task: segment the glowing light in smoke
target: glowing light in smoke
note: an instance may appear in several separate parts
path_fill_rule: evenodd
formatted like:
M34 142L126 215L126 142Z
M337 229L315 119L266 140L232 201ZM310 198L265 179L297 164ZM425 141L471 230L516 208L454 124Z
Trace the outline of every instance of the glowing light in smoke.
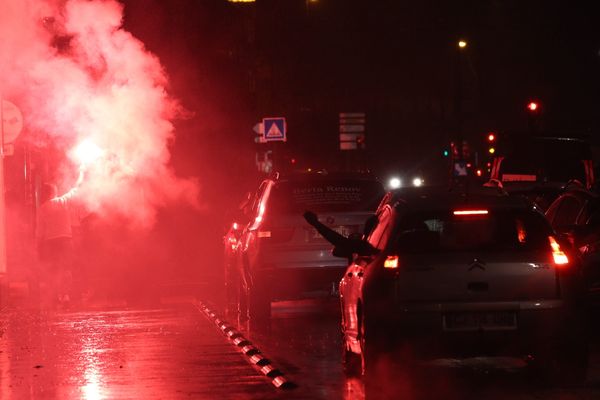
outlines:
M96 144L89 140L83 140L74 150L74 155L77 161L81 164L86 165L94 162L103 155L103 151Z
M12 78L2 81L2 96L17 103L26 121L31 140L42 147L49 145L80 144L69 155L73 162L82 164L95 162L96 166L86 173L86 181L80 192L80 199L87 209L107 217L124 217L134 225L149 226L153 224L158 208L173 202L184 202L198 207L198 185L195 179L177 177L170 164L170 146L175 138L174 121L187 113L168 90L170 79L157 56L148 51L143 43L123 28L123 2L115 0L3 0L0 21L0 76ZM56 174L62 174L65 188L72 184L73 165L50 165ZM88 140L91 136L101 149Z

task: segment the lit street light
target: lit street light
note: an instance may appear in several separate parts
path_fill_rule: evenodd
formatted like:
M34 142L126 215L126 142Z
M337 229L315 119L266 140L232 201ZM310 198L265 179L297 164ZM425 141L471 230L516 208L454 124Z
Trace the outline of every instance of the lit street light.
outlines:
M464 40L459 40L458 43L458 47L462 49L466 48L468 43Z

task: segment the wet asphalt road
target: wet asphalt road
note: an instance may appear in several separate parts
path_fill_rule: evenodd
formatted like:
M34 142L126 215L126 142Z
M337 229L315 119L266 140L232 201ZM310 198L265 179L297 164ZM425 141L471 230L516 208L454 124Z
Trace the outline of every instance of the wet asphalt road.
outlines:
M600 338L600 329L596 327L593 332L591 363L587 380L583 385L568 387L553 382L532 380L522 361L504 358L476 358L464 360L445 359L436 361L414 376L398 371L398 367L392 364L383 368L378 379L365 383L362 379L345 378L341 365L341 337L339 327L339 304L336 298L302 301L273 303L273 315L270 321L254 326L248 323L236 325L246 332L247 337L284 370L287 376L299 385L298 392L304 397L314 399L337 399L352 400L389 399L417 400L450 399L530 400L537 399L560 400L600 399Z
M249 398L262 399L281 398L281 394L262 376L258 374L231 344L215 330L213 325L190 305L181 304L162 308L132 309L124 308L108 310L63 311L4 310L0 324L2 336L0 344L0 399L208 399Z
M274 303L273 316L269 321L256 324L228 320L298 387L287 390L278 389L250 363L214 323L195 306L193 299L158 302L152 305L107 304L79 309L49 311L29 308L10 307L0 312L0 399L327 399L366 400L383 394L383 398L418 399L548 399L552 400L600 399L600 344L595 340L592 355L592 366L586 384L578 387L561 387L548 382L532 382L512 360L444 360L442 367L431 368L419 376L408 376L394 372L393 366L381 374L381 379L367 384L360 379L346 379L342 372L340 357L339 309L336 298ZM219 301L203 302L223 316Z

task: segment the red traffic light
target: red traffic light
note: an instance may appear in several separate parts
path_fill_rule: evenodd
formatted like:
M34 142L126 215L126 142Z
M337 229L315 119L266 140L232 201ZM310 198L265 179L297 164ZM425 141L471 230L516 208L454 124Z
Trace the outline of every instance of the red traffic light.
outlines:
M487 139L490 143L491 142L495 141L496 137L495 134L490 132L487 137Z
M537 102L533 101L528 103L527 108L529 111L534 112L538 110L539 106L539 104Z

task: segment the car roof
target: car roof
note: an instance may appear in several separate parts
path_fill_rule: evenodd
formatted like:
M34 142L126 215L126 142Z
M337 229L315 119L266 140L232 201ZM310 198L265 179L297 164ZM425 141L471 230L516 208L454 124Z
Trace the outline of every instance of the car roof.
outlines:
M534 203L522 196L508 194L502 190L497 188L493 188L477 187L470 190L442 187L408 187L390 191L384 202L393 206L404 204L409 208L413 210L420 210L443 209L459 207L491 207L497 209L501 208L508 209L535 209L536 207Z
M296 181L321 181L344 180L368 181L375 182L380 182L376 177L376 176L370 173L342 172L335 172L315 171L307 172L297 172L281 175L277 178L273 180L277 182Z
M574 186L560 193L553 201L550 206L551 206L557 202L562 200L565 196L573 196L578 198L592 203L596 206L600 201L600 195L597 191L590 190L584 187L580 187Z

